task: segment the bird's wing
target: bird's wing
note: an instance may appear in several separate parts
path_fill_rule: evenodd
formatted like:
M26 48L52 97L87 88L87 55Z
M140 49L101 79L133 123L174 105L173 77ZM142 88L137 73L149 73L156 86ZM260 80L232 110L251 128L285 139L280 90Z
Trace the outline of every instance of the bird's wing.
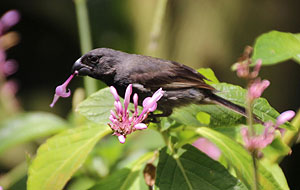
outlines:
M141 59L136 59L134 64L131 63L130 73L128 76L130 81L134 83L140 84L148 88L153 89L161 88L166 89L173 89L196 88L200 88L214 91L215 89L211 86L205 83L204 79L206 79L205 77L193 69L179 63L160 59L149 57L144 57Z

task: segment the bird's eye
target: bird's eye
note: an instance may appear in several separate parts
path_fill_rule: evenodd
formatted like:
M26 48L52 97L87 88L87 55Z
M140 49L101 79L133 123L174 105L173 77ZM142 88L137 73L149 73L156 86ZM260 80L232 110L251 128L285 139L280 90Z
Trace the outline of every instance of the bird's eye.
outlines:
M97 56L91 56L89 59L90 63L95 64L97 64L99 60L99 57Z

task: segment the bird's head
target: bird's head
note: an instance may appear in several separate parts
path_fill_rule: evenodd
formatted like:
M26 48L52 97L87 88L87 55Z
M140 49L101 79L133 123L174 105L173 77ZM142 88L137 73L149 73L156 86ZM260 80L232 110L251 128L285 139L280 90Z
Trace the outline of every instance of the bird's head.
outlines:
M78 74L82 76L86 76L87 75L94 78L102 80L103 77L108 75L112 75L115 71L115 64L119 62L121 59L121 54L125 54L125 53L107 48L99 48L92 50L85 54L76 61L73 65L72 69L72 73L73 73L78 70Z

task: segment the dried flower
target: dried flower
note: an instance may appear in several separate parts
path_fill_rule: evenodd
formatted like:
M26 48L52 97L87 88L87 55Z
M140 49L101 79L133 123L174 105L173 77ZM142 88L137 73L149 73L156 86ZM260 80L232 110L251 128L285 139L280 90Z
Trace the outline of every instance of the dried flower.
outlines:
M252 63L250 58L245 61L236 63L234 66L235 69L236 67L237 75L238 77L248 79L255 79L258 75L262 64L262 60L260 59L258 59L255 66L252 71L251 73L250 70L250 66Z
M56 87L55 93L52 103L51 102L50 107L53 107L60 97L61 97L65 98L70 96L71 94L71 92L69 88L67 91L67 87L70 82L73 78L74 76L78 74L78 71L75 71L63 84Z
M129 112L128 107L130 102L130 98L132 93L132 83L127 88L125 93L124 104L124 108L122 105L118 94L116 89L111 85L110 90L115 100L114 104L115 106L115 110L111 110L111 114L109 118L112 123L107 123L113 131L113 135L118 136L119 142L123 144L126 140L126 136L137 130L147 129L147 125L144 123L142 123L147 117L149 113L155 111L157 106L157 101L163 96L164 92L161 88L154 93L152 97L147 97L143 102L143 110L139 115L138 104L138 95L134 93L133 100L135 110L132 115L133 116L129 116Z

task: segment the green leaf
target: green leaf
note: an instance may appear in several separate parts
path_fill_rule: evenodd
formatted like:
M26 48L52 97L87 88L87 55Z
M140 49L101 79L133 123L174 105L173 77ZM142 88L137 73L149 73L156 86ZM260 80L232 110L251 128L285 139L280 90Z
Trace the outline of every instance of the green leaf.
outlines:
M272 175L274 178L278 183L281 187L281 189L285 190L289 190L289 188L287 182L287 181L282 170L279 166L278 164L274 164L269 162L269 161L266 160L262 160L261 162L265 169L269 171L269 173L272 173Z
M212 70L213 69L207 68L199 68L201 69L196 70L208 79L210 80L206 80L207 85L208 84L212 84L219 83L219 81Z
M29 168L29 175L27 184L28 190L61 190L77 169L82 165L89 153L97 142L100 139L106 135L111 132L110 128L106 126L94 125L96 126L87 126L70 129L59 134L49 139L38 149L36 158L33 161Z
M277 135L273 141L272 143L262 150L262 151L264 155L264 159L268 159L270 163L278 163L283 157L288 155L289 154L291 150L290 147L283 142L280 135Z
M289 59L293 59L299 63L300 63L299 58L300 60L300 45L299 34L294 35L294 34L276 31L271 31L271 32L263 34L257 38L254 47L253 57L251 57L255 60L260 59L262 59L262 64L267 65L275 64Z
M62 119L54 115L49 113L37 112L31 112L33 113L28 112L28 113L19 114L0 123L0 155L4 151L13 146L23 143L28 142L35 139L51 135L59 132L67 128L67 123Z
M103 124L107 125L109 121L110 111L114 109L114 99L111 93L110 92L109 88L104 88L94 93L85 100L79 104L75 111L77 111L88 119L99 124Z
M249 189L253 189L254 185L253 180L253 171L252 158L248 152L239 144L230 138L212 129L205 127L195 129L195 132L204 137L208 139L212 142L221 150L222 154L230 165L234 168L237 176ZM258 163L259 185L261 190L273 190L277 189L279 190L283 189L280 184L276 176L275 176L270 172L266 169L265 165Z
M167 149L166 147L160 151L159 163L158 164L157 169L156 186L158 186L160 190L197 190L219 190L227 190L248 189L240 181L235 178L218 162L213 160L203 153L194 147L190 145L184 145L179 151L180 153L172 156L167 153Z
M175 110L171 117L178 122L188 126L207 126L205 123L201 123L197 118L197 114L200 112L205 112L211 116L209 125L208 126L213 127L220 127L231 126L243 123L245 123L245 118L239 114L236 113L224 107L217 105L194 105L196 104L181 108ZM219 91L217 95L226 99L238 105L245 107L246 90L236 85L229 84L225 83L211 84ZM271 107L267 100L263 98L259 98L254 102L253 111L254 114L263 121L275 121L279 114L275 109ZM295 128L287 122L286 124L281 126L282 128L293 129Z
M140 190L144 189L148 189L144 181L143 183L145 184L140 184L140 181L143 180L143 176L141 175L140 174L143 169L143 167L147 161L151 159L154 155L154 153L153 152L149 152L127 167L117 171L111 175L101 181L90 189L91 190L103 190L101 189L110 190L134 190L138 189Z

